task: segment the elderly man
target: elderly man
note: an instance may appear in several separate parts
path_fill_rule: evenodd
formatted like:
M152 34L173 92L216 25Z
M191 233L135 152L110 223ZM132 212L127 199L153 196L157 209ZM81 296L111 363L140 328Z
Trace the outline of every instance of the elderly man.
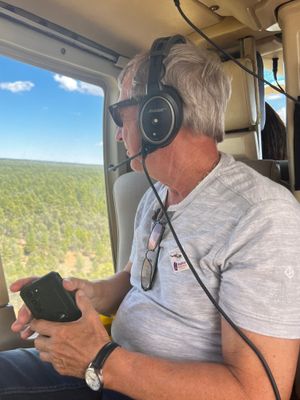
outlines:
M126 146L128 156L133 158L130 166L137 171L146 170L157 182L155 186L182 246L175 240L162 207L151 189L146 192L136 214L134 239L130 259L124 270L107 281L90 282L74 278L63 281L66 289L77 290L76 301L83 314L79 320L71 323L56 323L32 319L27 310L23 307L12 329L26 338L34 331L40 335L35 340L36 350L19 350L1 353L0 399L98 399L100 392L87 389L101 390L103 399L230 399L274 399L276 391L255 353L236 331L233 326L254 343L269 365L282 399L289 400L298 357L300 330L300 268L299 259L300 237L300 212L298 204L286 189L270 181L230 156L218 153L217 146L224 134L224 113L230 93L230 84L219 61L209 53L178 38L158 40L150 53L135 56L120 76L120 101L109 109L118 127L116 138ZM112 342L99 320L98 313L117 313L112 328ZM216 304L210 300L191 272L190 263ZM31 277L12 284L12 291L18 291ZM229 319L222 316L216 306L220 307Z

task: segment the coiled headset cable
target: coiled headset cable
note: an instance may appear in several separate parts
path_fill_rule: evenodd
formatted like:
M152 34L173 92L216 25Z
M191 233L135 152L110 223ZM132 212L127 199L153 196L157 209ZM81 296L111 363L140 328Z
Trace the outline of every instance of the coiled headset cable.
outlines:
M198 283L201 287L211 302L217 310L229 324L238 334L244 341L253 351L256 355L260 361L266 373L271 385L275 395L276 400L281 400L280 394L277 385L270 368L261 352L255 345L242 331L231 319L227 314L220 306L216 301L210 292L201 279L187 255L174 229L166 209L152 181L147 169L145 160L146 162L147 153L143 152L142 155L142 163L143 169L150 186L153 191L158 202L162 210L175 241L181 253L185 260Z

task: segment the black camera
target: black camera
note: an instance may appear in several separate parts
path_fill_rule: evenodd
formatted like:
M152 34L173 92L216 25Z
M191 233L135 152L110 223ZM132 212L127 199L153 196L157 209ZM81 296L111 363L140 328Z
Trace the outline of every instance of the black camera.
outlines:
M34 318L39 319L44 319L49 321L64 322L74 321L81 317L81 312L77 306L75 300L75 293L67 291L63 286L62 277L56 272L50 272L44 276L26 285L21 289L20 294L27 307L29 308Z

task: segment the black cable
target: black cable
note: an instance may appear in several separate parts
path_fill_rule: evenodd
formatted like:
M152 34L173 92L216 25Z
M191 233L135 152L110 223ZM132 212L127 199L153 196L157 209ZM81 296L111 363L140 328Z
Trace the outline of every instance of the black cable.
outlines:
M140 151L134 155L130 157L127 157L126 159L115 165L114 164L110 164L107 169L108 172L115 171L122 166L130 162L134 159L142 154L142 151Z
M280 90L281 90L282 94L284 94L284 90L279 83L277 78L278 66L278 62L279 58L277 57L273 57L272 60L272 70L274 79L276 83Z
M183 247L174 229L165 207L152 181L147 169L145 161L147 154L144 152L142 155L142 163L143 169L150 186L154 193L164 214L165 217L172 234L179 249L190 269L199 284L211 302L217 310L224 318L253 351L256 355L260 361L264 368L270 382L275 395L276 400L281 400L280 394L276 383L272 373L264 357L260 351L255 345L241 330L231 319L226 313L219 305L214 298L197 273L194 267L183 248Z
M275 79L276 83L278 87L281 91L282 94L285 95L285 92L281 85L279 83L277 79ZM298 103L297 101L296 103Z
M214 47L221 53L226 57L227 57L231 60L242 69L253 76L257 79L265 83L273 89L278 92L282 94L288 98L296 103L300 102L295 98L283 90L281 90L276 86L272 84L268 81L254 72L249 69L242 64L229 53L227 52L218 45L205 34L205 33L192 23L192 21L185 15L180 6L180 1L178 0L174 0L175 5L183 18L187 23L209 43Z

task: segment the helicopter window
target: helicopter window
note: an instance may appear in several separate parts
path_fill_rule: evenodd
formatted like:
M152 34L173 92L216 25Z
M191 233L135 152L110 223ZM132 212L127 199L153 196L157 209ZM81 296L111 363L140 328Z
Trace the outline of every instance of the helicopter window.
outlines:
M106 205L103 165L102 122L104 94L102 88L60 74L35 67L4 57L0 57L0 114L1 118L0 177L0 251L8 284L21 277L35 275L42 275L51 270L56 270L63 276L75 275L80 277L99 278L112 274L113 270ZM18 295L11 295L11 300L17 309L21 303Z

